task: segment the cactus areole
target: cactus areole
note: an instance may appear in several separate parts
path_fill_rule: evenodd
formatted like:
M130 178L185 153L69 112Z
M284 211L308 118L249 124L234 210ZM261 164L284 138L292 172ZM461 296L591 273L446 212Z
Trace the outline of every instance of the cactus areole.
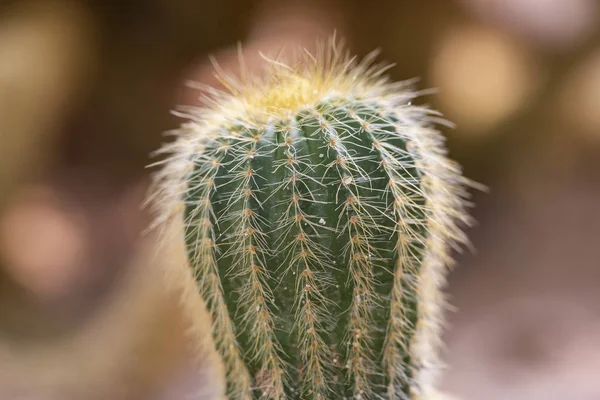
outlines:
M386 68L372 64L373 55L358 63L331 43L289 65L266 59L269 69L265 78L232 77L219 73L227 93L208 88L203 106L184 108L178 113L188 120L176 133L176 140L162 148L167 155L157 176L153 202L159 209L158 224L175 218L183 222L182 240L186 242L189 262L212 318L214 340L227 372L227 394L229 399L432 399L440 364L438 353L444 305L443 287L452 247L467 241L459 226L469 222L465 212L468 181L461 176L460 168L446 157L443 137L435 128L436 112L410 103L417 95L409 82L392 83L384 75Z

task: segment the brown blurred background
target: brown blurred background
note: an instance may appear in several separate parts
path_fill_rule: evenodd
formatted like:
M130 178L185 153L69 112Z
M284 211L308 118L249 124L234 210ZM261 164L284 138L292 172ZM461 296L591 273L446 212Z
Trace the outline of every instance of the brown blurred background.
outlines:
M188 79L214 84L207 55L213 54L226 69L236 69L236 42L241 41L250 68L258 68L258 51L274 52L300 44L308 47L336 30L352 51L362 56L378 46L382 51L379 60L397 63L390 73L395 80L421 77L420 88L438 88L438 93L420 99L440 109L457 127L444 130L452 156L463 165L466 175L490 187L490 193L474 193L476 226L469 232L477 252L458 255L458 268L451 274L449 288L451 303L445 358L450 365L442 386L463 400L600 400L600 170L600 2L593 0L386 0L337 1L49 0L3 0L0 4L0 399L170 399L211 398L198 393L210 386L210 355L195 361L188 332L189 318L178 302L178 289L164 284L163 273L172 260L153 256L156 245L153 235L140 235L150 219L140 208L148 182L149 153L167 139L161 133L181 123L168 112L179 104L194 104L199 93L184 85Z

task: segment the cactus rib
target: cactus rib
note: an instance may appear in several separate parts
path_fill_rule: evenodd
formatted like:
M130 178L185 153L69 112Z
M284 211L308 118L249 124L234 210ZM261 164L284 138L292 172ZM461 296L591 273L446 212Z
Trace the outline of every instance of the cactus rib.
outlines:
M241 399L250 398L248 394L251 387L251 379L242 359L234 327L223 297L223 289L219 275L219 271L215 253L215 236L213 227L211 194L215 189L215 178L221 166L221 161L218 154L209 153L203 154L198 154L195 163L200 163L205 170L202 179L191 179L186 200L186 206L194 208L184 223L188 226L193 223L194 228L190 229L186 232L186 243L191 244L190 259L191 264L197 266L195 269L199 286L213 319L213 333L217 343L217 347L224 361L229 377L236 377L228 380L231 394Z

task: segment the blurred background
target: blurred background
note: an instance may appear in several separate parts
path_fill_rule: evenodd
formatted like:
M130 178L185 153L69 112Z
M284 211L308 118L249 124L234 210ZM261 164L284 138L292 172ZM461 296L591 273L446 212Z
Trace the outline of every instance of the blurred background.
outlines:
M600 203L600 2L593 0L371 0L307 1L77 0L2 0L0 7L0 399L188 399L211 384L206 374L198 376L198 366L209 370L210 356L194 361L187 329L190 317L179 307L177 290L164 284L165 260L152 256L156 244L152 235L141 235L150 217L139 207L147 190L149 154L167 140L162 133L181 123L169 113L176 105L197 103L198 92L185 86L187 79L215 84L208 55L212 53L225 69L236 70L238 40L252 69L259 68L258 51L273 52L299 45L309 47L335 30L353 52L362 55L378 47L382 50L379 60L397 64L389 73L396 80L420 77L419 88L438 88L438 92L420 100L440 109L457 127L444 130L452 156L463 165L467 176L490 187L489 193L474 193L476 226L468 231L477 251L457 255L458 266L450 277L449 291L451 304L444 357L449 367L441 386L462 400L600 400Z

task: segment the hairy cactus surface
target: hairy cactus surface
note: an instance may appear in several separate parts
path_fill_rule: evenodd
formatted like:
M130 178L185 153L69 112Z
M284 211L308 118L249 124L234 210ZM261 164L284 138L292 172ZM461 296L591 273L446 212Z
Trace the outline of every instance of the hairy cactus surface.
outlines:
M470 221L465 213L467 180L460 175L460 168L446 157L443 137L433 126L438 119L436 112L410 103L417 95L409 82L391 83L384 75L386 68L373 64L373 55L358 63L331 43L312 54L306 54L290 65L267 59L270 68L265 78L233 77L218 73L228 92L206 89L204 106L185 108L179 113L189 121L176 131L176 140L161 150L168 155L160 172L152 201L159 209L159 225L174 218L184 222L181 238L187 245L189 263L212 316L214 341L227 370L228 397L234 399L433 399L435 378L441 366L437 354L444 307L442 288L450 261L449 248L467 241L459 226Z

